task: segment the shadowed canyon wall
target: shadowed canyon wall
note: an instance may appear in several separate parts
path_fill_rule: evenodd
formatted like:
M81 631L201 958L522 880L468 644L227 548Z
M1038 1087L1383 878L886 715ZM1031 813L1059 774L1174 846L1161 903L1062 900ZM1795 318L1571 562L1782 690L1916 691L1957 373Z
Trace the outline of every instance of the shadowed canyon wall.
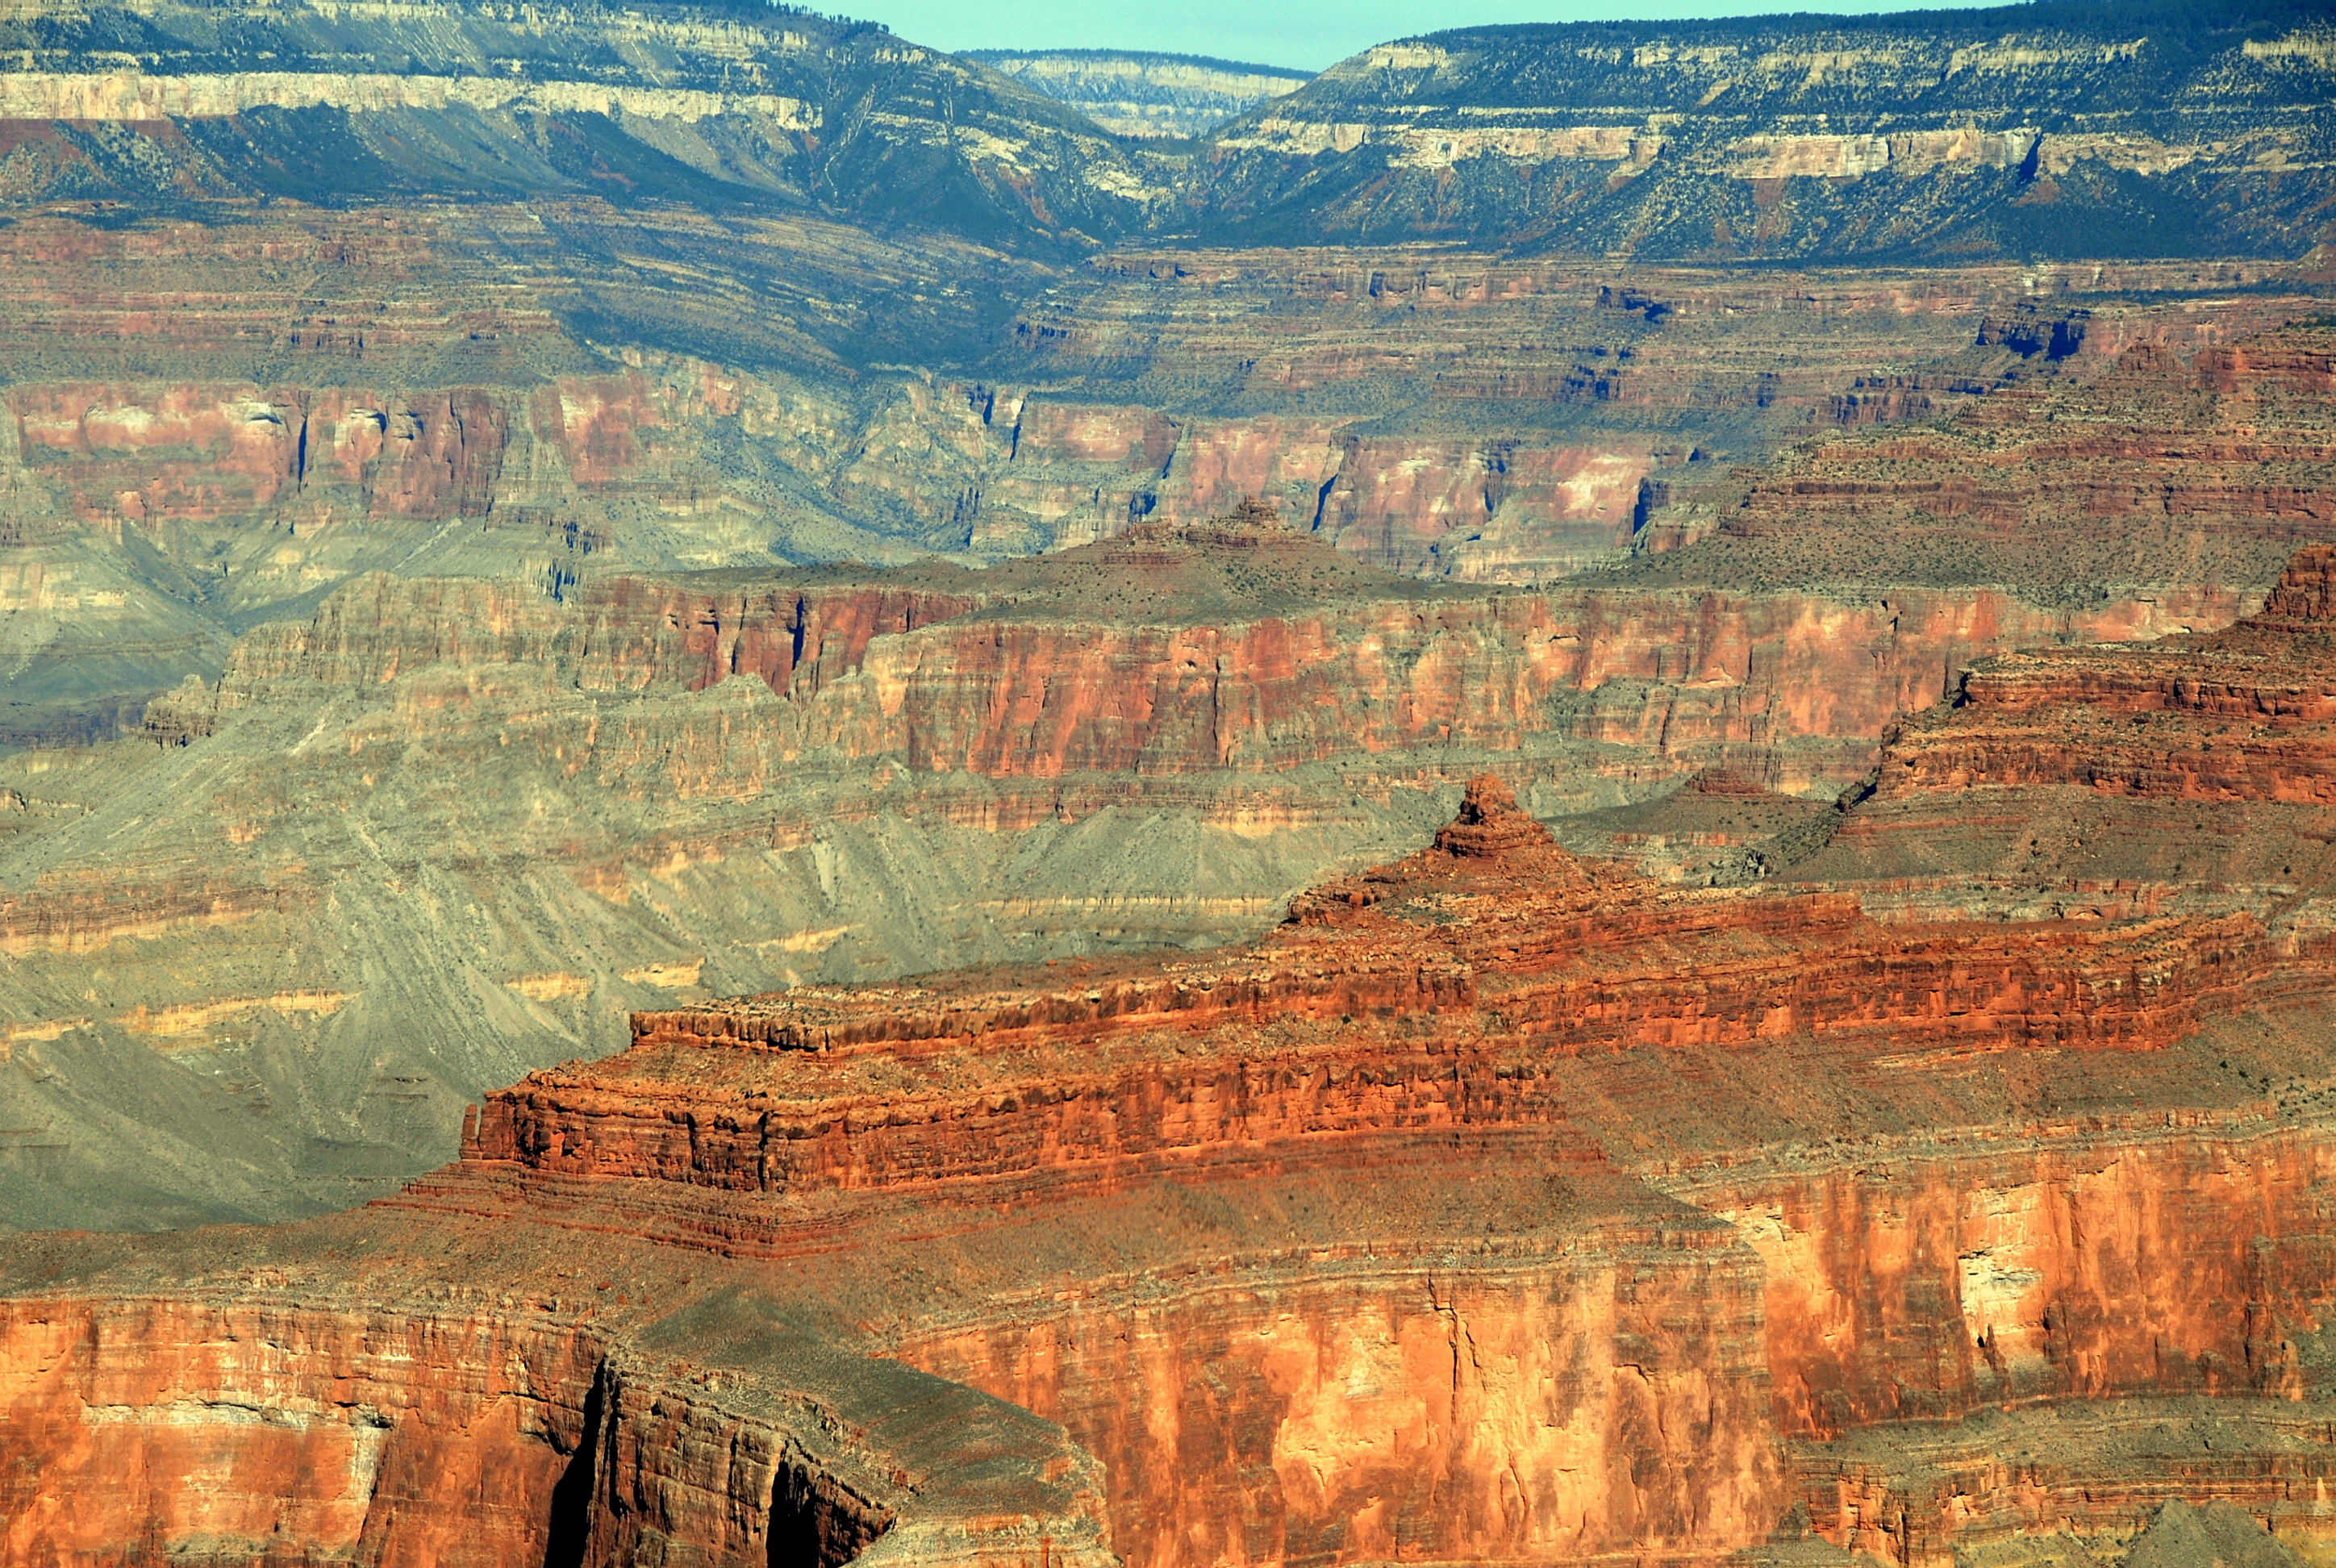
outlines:
M7 1369L0 1423L9 1440L12 1491L0 1551L9 1562L164 1562L197 1550L211 1560L482 1563L756 1561L826 1544L800 1561L845 1562L891 1524L890 1511L822 1472L782 1430L728 1413L703 1392L661 1389L575 1329L529 1328L489 1310L417 1317L358 1309L168 1300L75 1300L12 1302L0 1343Z

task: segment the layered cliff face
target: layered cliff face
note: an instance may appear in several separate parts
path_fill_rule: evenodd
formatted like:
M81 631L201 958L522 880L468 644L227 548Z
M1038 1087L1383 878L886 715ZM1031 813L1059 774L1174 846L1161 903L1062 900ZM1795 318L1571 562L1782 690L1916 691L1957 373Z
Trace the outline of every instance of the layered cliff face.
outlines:
M9 1301L0 1327L0 1430L10 1441L5 1561L212 1562L682 1563L1014 1562L1046 1538L1050 1557L1075 1563L1101 1560L1080 1458L1041 1422L895 1367L839 1365L835 1352L725 1301L685 1316L696 1364L654 1364L655 1328L619 1349L576 1313L443 1302L422 1310L324 1304L249 1290L116 1300L60 1295ZM918 1442L920 1420L958 1423L955 1449Z
M1808 444L1751 484L1737 505L1715 516L1706 541L1661 564L1695 576L1766 585L1852 579L1879 583L2001 582L2043 602L2098 603L2148 591L2175 560L2191 582L2266 589L2298 545L2326 539L2336 517L2329 502L2336 431L2329 417L2336 376L2336 336L2321 326L2299 326L2227 346L2204 346L2186 363L2156 342L2128 345L2082 381L2004 391L1927 428L1859 433Z
M1849 898L1665 892L1626 874L1585 872L1489 777L1473 785L1457 823L1418 857L1307 894L1274 940L1238 958L1091 971L1074 990L1036 992L975 975L852 992L793 990L753 1007L635 1015L633 1051L580 1074L542 1074L490 1100L468 1130L472 1154L578 1177L635 1176L750 1192L867 1191L981 1176L1085 1187L1129 1170L1266 1158L1285 1168L1309 1156L1277 1143L1432 1127L1494 1133L1564 1128L1573 1120L1557 1063L1635 1048L1741 1047L1796 1037L1944 1051L2161 1049L2256 993L2311 993L2325 985L2326 944L2282 947L2246 920L2110 928L1894 927L1867 923ZM923 1095L908 1091L883 1056L930 1054L963 1041L973 1058ZM1162 1030L1184 1037L1167 1064L1157 1059Z
M328 204L596 193L623 203L674 202L707 211L790 208L1057 253L1144 232L1234 236L1246 244L1455 238L1493 246L1699 258L2197 255L2302 256L2316 244L2329 34L2310 8L2272 5L2112 17L2022 9L1945 19L1476 28L1380 45L1287 93L1285 80L1214 63L1016 56L1000 63L1049 80L1061 104L995 71L855 24L708 7L654 15L589 10L524 26L488 8L420 5L354 20L329 9L256 12L222 29L202 7L85 12L38 7L12 15L0 45L21 63L6 81L0 197L17 205L95 198L181 210L268 197ZM1198 128L1202 113L1245 99L1261 102L1201 147L1156 151L1111 131Z
M910 222L987 240L1051 248L1144 224L1145 206L1172 199L1161 170L1079 116L990 71L868 27L793 12L762 15L716 8L655 13L589 10L523 24L489 7L423 5L355 18L332 8L274 10L221 19L200 5L133 10L19 7L0 26L0 44L15 63L0 91L0 117L15 126L0 158L0 198L19 208L61 199L112 199L166 208L283 197L322 205L593 194L625 202L671 200L709 209L813 209L876 225Z
M401 1201L416 1211L558 1213L572 1203L634 1204L652 1234L740 1254L838 1247L842 1216L913 1192L925 1211L1057 1205L1048 1269L1089 1203L1132 1222L1127 1193L1161 1181L1216 1194L1206 1228L1150 1221L1176 1241L1113 1235L1116 1251L1257 1245L1169 1290L1158 1263L925 1329L895 1300L908 1359L1055 1416L1105 1461L1116 1547L1138 1562L1276 1561L1400 1540L1428 1560L1629 1550L1709 1561L1789 1532L1797 1514L1831 1542L1922 1563L2072 1520L2092 1538L2130 1536L2165 1496L2228 1499L2306 1538L2322 1525L2283 1500L2329 1466L2281 1410L2324 1407L2326 1137L2316 1111L2327 1054L2263 1025L2167 1018L2163 1033L2122 1031L2168 1003L2234 1014L2267 996L2316 994L2326 977L2241 979L2227 951L2198 966L2113 954L2184 929L2161 922L2093 932L2109 981L2095 998L1984 976L2000 943L2070 943L2068 928L1871 928L1887 950L1860 953L1854 902L1669 893L1566 858L1487 781L1429 852L1309 896L1281 936L1234 966L1089 971L1066 989L993 976L637 1018L637 1049L587 1076L543 1076L488 1104L465 1166ZM2128 1425L2181 1411L2234 1456L2224 1469L2065 1459L2086 1501L2059 1516L2021 1494L1910 1509L1882 1456L1944 1442L2000 1452L1993 1431L1932 1439L1894 1424L1972 1416L2005 1400L2059 1402L2061 1424L2094 1421L2080 1402L2116 1398ZM1412 1251L1387 1236L1378 1181L1459 1193L1472 1242ZM2293 1076L2276 1103L2228 1103L2210 1084L2278 1060ZM1952 1127L2009 1104L2059 1107L2037 1123ZM1827 1017L1823 965L1835 961L1857 1017ZM677 1183L736 1195L683 1208L651 1193ZM789 1196L784 1227L764 1221L755 1193ZM1566 989L1573 965L1599 977L1594 998ZM1692 1022L1649 1000L1689 996ZM1368 1246L1323 1245L1324 1224Z
M1580 250L1712 258L2007 253L2070 258L2118 253L2299 255L2317 242L2317 175L2300 171L2325 156L2320 103L2335 58L2322 17L2305 7L2225 7L2104 14L2017 7L1947 18L1817 21L1808 18L1466 29L1389 43L1350 59L1221 132L1204 187L1212 213L1229 232L1285 243L1301 228L1342 238L1436 235Z
M426 1165L453 1140L462 1103L534 1065L616 1046L624 1011L661 998L912 973L944 963L1220 941L1254 931L1309 881L1422 841L1467 772L1496 765L1547 812L1615 806L1700 767L1732 763L1753 783L1830 795L1862 772L1892 715L1932 703L1967 658L2002 648L2164 630L2158 605L2051 612L1998 590L1910 592L1882 607L1820 594L1604 588L1507 594L1387 577L1268 518L1261 525L1139 529L1119 541L988 570L807 570L789 579L593 578L554 599L539 586L370 577L328 599L306 626L262 627L238 643L218 684L192 683L150 705L137 739L5 765L17 809L0 852L0 940L13 955L8 1125L24 1129L8 1196L18 1222L166 1222L330 1205Z
M1784 278L1436 259L1390 271L1385 257L1125 257L1073 276L963 246L902 246L809 221L715 222L579 203L352 216L278 211L248 226L102 231L50 218L15 225L0 241L24 288L0 328L17 373L0 396L0 524L19 582L0 676L7 731L30 741L102 737L189 672L215 677L230 638L259 619L297 618L359 572L531 578L556 594L596 570L665 571L839 559L900 562L925 550L979 562L1114 537L1140 522L1198 522L1253 494L1359 559L1401 572L1479 582L1547 583L1707 539L1743 498L1731 471L1821 424L1932 415L1995 389L2089 377L2124 348L2156 344L2176 356L2154 373L2170 388L2194 375L2188 359L2313 307L2311 280L2289 268L2117 266L2049 274L1985 268ZM2028 584L2040 563L2015 530L1904 560L1868 545L1897 531L1865 524L1851 548L1811 560L1783 545L1673 563L1672 581ZM2218 613L2195 589L2270 579L2271 559L2185 558L2184 540L2128 516L2112 596L2149 595L2193 623ZM2233 416L2165 397L2128 423L2184 472L2231 477L2180 445ZM1925 447L1925 474L1990 463L1990 438ZM2098 421L2116 413L2075 392L2039 412ZM672 264L647 273L614 259L645 243ZM2239 367L2223 404L2244 405L2256 373ZM2288 453L2288 492L2318 482ZM909 374L897 365L930 356L955 369ZM2024 485L1994 504L2032 505Z
M1044 94L1069 105L1114 134L1141 138L1202 139L1256 104L1286 95L1310 79L1311 72L1184 55L1090 50L978 50L966 55Z
M2070 1530L2088 1552L2192 1528L2169 1497L2321 1548L2329 1359L2327 946L2284 945L2243 921L1877 924L1837 895L1673 891L1567 855L1488 778L1425 852L1315 891L1266 943L1205 960L1041 966L641 1013L632 1050L491 1096L459 1164L372 1210L258 1235L35 1242L14 1274L10 1343L112 1294L177 1295L260 1276L287 1302L322 1284L393 1303L433 1287L445 1255L502 1281L536 1339L652 1365L709 1421L758 1388L791 1387L858 1436L799 1488L853 1521L890 1515L871 1563L948 1524L975 1475L1056 1488L987 1501L998 1546L1162 1563L1291 1561L1357 1551L1435 1562L1630 1553L1715 1563L1806 1535L1907 1563L2041 1548ZM745 1433L696 1487L657 1491L676 1551L748 1552L775 1525L774 1441ZM1061 1425L985 1429L908 1414L955 1384ZM707 1449L685 1433L646 1428L595 1451L649 1471ZM298 1370L346 1354L309 1329L259 1409L292 1408ZM730 1488L721 1546L696 1548L709 1483ZM978 1452L954 1492L935 1463ZM902 1363L948 1380L910 1398ZM592 1420L631 1419L629 1383Z
M2130 649L2074 648L1982 661L1960 682L1951 699L1896 727L1886 744L1872 796L1844 819L1827 848L1796 875L1878 882L1915 905L2023 909L2251 908L2299 934L2321 929L2328 869L2321 849L2331 791L2327 777L2329 658L2328 546L2299 550L2259 613L2219 632L2180 637Z
M2332 1552L2331 979L2322 736L2335 531L2320 120L2331 57L2317 17L2060 14L1488 31L1394 45L1269 104L1205 148L1122 140L998 73L863 27L781 13L160 6L0 19L0 1223L180 1230L16 1236L0 1252L0 1562L1197 1564L1527 1561L2156 1563Z

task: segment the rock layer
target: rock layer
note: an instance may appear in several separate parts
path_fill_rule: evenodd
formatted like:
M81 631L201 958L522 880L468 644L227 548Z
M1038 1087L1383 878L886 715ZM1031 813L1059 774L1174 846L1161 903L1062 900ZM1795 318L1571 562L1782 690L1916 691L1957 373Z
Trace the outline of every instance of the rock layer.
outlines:
M487 1345L597 1366L598 1414L579 1405L579 1371L527 1373L546 1413L497 1440L516 1533L570 1517L530 1501L563 1452L597 1455L582 1492L608 1497L616 1556L638 1528L696 1561L762 1554L784 1520L824 1557L1115 1553L1134 1563L1281 1562L1399 1544L1424 1562L1630 1553L1717 1563L1807 1523L1830 1541L1924 1559L2015 1534L2039 1505L2029 1494L1951 1505L1913 1469L1926 1439L2006 1404L2098 1424L2116 1400L2186 1402L2237 1455L2223 1471L2064 1462L2091 1531L2115 1530L2169 1495L2231 1501L2300 1534L2322 1525L2280 1501L2313 1464L2284 1410L2323 1408L2335 1368L2319 1329L2330 1306L2327 942L2273 937L2246 915L2101 923L1880 924L1835 893L1673 890L1567 853L1487 778L1436 843L1399 862L1324 884L1251 953L953 975L639 1014L631 1050L492 1096L470 1131L468 1158L373 1209L279 1232L157 1238L86 1261L88 1238L23 1248L3 1346L32 1376L12 1407L40 1434L62 1388L102 1380L105 1300L193 1325L264 1275L283 1315L272 1339L175 1327L146 1342L294 1343L253 1427L163 1422L150 1466L299 1464L343 1419L291 1421L307 1377L351 1392L337 1410L417 1411L414 1435L510 1431L492 1403L517 1384L503 1351L400 1351L418 1314ZM245 1505L233 1487L89 1509L94 1540L160 1516L163 1545ZM332 1495L286 1524L329 1557L400 1514L384 1483L357 1508L336 1459ZM511 1281L508 1305L416 1314L444 1254ZM305 1317L328 1277L371 1302L337 1339ZM176 1381L190 1399L246 1377L239 1364ZM428 1473L459 1485L486 1464L451 1453ZM119 1426L145 1432L152 1400L131 1389ZM37 1350L62 1332L91 1351L61 1359ZM2276 602L2310 599L2313 556Z
M2236 618L2274 575L2261 564L2318 528L2312 333L2289 330L2152 394L2136 355L2041 398L2000 393L1923 440L1928 474L1987 475L2035 526L1972 528L1893 454L1911 436L1855 437L1814 469L1754 478L1712 536L1583 580L1523 591L1387 576L1260 501L1249 522L1142 522L1105 542L981 570L813 568L700 578L596 568L580 580L363 578L298 622L257 628L232 649L218 684L185 685L148 706L139 744L0 768L26 809L11 816L0 913L23 1075L0 1085L27 1148L11 1213L112 1223L231 1216L336 1201L425 1167L459 1135L462 1105L537 1065L620 1044L625 1011L791 983L861 981L959 958L1001 960L1246 937L1314 880L1425 842L1466 778L1489 767L1542 813L1619 809L1698 771L1816 799L1759 809L1783 840L1726 827L1696 881L1753 881L1874 830L1820 803L1865 772L1893 720L1961 689L1971 663L2015 648L2147 637ZM2034 454L2078 423L2108 429L2093 472L2145 462L2189 513L2042 511L2043 460L1990 466L1990 442ZM1868 513L1956 561L1933 582L1861 583L1851 572ZM2168 913L2162 893L2105 886L2046 910ZM589 397L574 404L578 453L641 429ZM2094 553L2092 597L2041 588L2074 541ZM2213 907L2289 940L2280 911L2258 895ZM2260 514L2263 464L2270 453L2296 515ZM264 998L346 998L329 1013L274 1008ZM1894 874L1867 896L1884 913L1913 896ZM201 1020L164 1037L144 1027L161 1016ZM291 1183L256 1174L255 1142Z

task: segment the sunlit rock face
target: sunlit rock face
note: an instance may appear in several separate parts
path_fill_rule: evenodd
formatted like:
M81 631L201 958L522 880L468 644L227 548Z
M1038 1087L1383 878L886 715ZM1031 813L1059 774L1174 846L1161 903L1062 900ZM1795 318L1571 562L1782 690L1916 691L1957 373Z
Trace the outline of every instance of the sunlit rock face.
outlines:
M1574 1562L2098 1568L2325 1560L2336 1410L2330 608L2336 579L2323 29L2309 15L2049 13L1473 30L1389 44L1302 85L1212 63L968 62L865 26L767 9L161 5L0 17L0 1564L1241 1565Z
M1396 1540L1426 1563L1621 1551L1715 1563L1796 1540L1933 1563L2072 1531L2088 1548L2193 1533L2318 1545L2330 1388L2328 1018L2336 944L2234 915L2097 920L1874 920L1852 895L1787 889L1679 889L1569 854L1488 775L1423 851L1312 890L1264 941L1206 954L985 969L638 1012L628 1051L528 1077L467 1117L463 1158L365 1210L279 1229L121 1241L34 1237L13 1251L0 1334L0 1421L20 1435L11 1557L81 1554L423 1561L484 1548L571 1561L964 1561L1290 1562ZM2317 560L2301 563L2279 602L2311 594Z
M510 497L558 473L576 496L661 493L673 461L658 444L736 387L701 367L560 379L524 401L390 398L369 385L242 421L209 458L232 399L123 395L104 418L20 388L27 484L102 497L117 475L148 472L156 495L221 497L219 518L121 523L42 513L77 570L227 541L218 604L287 616L231 644L215 675L143 705L133 739L0 762L17 1223L180 1223L303 1213L370 1196L453 1146L466 1105L530 1069L624 1042L626 1014L723 995L992 962L1248 940L1312 883L1426 842L1470 776L1494 769L1566 842L1697 885L1788 873L1855 887L1872 911L2242 913L2267 923L2319 852L2301 824L2242 842L2166 801L2151 834L2088 827L2083 811L2047 832L1962 801L1943 814L1908 791L1936 755L1940 779L2019 765L2072 767L2077 738L2107 732L2064 717L2017 741L1974 726L2017 682L1988 658L2225 626L2274 588L2297 541L2336 533L2329 510L2324 329L2302 326L2197 349L2186 364L2149 336L2171 314L2126 319L2127 343L2083 373L1975 395L1945 422L1845 431L1640 508L1611 567L1527 586L1419 576L1365 529L1312 525L1253 470L1205 478L1197 454L1181 507L1260 483L1213 521L1130 522L1100 541L985 566L628 570L660 537L608 501L610 538L573 546ZM21 579L29 608L114 657L167 599L88 606L61 567ZM1132 449L1154 426L1029 403L988 426L1013 429L1032 463L1110 440ZM2186 733L2152 765L2222 780L2274 778L2271 736L2239 749ZM414 413L422 433L394 448L367 401ZM404 570L356 574L372 551L423 550ZM1963 704L1936 741L1902 716ZM2264 784L2261 805L2231 804L2246 821L2299 809ZM131 445L133 407L178 443ZM1431 457L1392 463L1423 483L1447 480ZM1858 813L1832 803L1883 763ZM229 507L286 507L280 530Z
M1259 103L1290 93L1310 78L1310 72L1190 56L1094 50L977 50L966 54L1036 91L1069 105L1114 134L1140 138L1201 139Z

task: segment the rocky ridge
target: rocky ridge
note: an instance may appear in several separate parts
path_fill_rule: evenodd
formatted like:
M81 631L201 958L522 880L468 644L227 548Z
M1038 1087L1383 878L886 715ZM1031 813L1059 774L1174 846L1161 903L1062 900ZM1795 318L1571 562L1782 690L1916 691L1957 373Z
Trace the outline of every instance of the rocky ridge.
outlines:
M1309 72L1184 55L1089 50L976 50L965 54L1032 89L1072 106L1114 134L1142 138L1202 139L1254 105L1290 93L1311 77Z
M2325 152L2320 102L2335 57L2324 17L2308 6L2154 6L2112 12L2038 5L1910 18L1781 18L1462 29L1392 42L1349 59L1221 132L1204 189L1219 226L1252 240L1286 241L1299 229L1344 239L1438 236L1568 251L1707 258L2003 253L2068 258L2108 254L2301 253L2323 239L2307 214Z
M89 1490L73 1540L119 1551L129 1536L296 1539L308 1551L421 1552L407 1518L469 1519L492 1474L504 1537L614 1556L641 1530L694 1561L760 1560L790 1532L822 1562L1043 1549L1147 1564L1308 1557L1364 1534L1434 1561L1628 1550L1708 1563L1850 1546L1940 1565L1964 1551L2165 1550L2185 1529L2317 1546L2331 1360L2319 1329L2328 1307L2326 953L2228 919L1919 926L1872 922L1839 894L1667 891L1614 866L1573 861L1488 778L1431 848L1320 889L1250 954L997 971L641 1014L632 1050L492 1097L462 1161L370 1210L268 1231L32 1241L10 1260L6 1364L34 1367L0 1417L35 1442L66 1398L113 1412L49 1470L76 1475L139 1443L256 1478L305 1461L354 1479L329 1499L258 1484L139 1500ZM2006 1423L2051 1424L2055 1455L2020 1481L1937 1489L1962 1445L2003 1454ZM209 1326L265 1316L285 1359L255 1424L216 1416L249 1339ZM165 1399L106 1358L125 1310L170 1379ZM312 1376L361 1393L362 1427L299 1413ZM446 1268L502 1283L500 1306L450 1294ZM317 1318L326 1279L342 1321L363 1317L365 1351ZM462 1371L478 1360L530 1368L522 1390ZM366 1360L425 1316L422 1354ZM17 1525L36 1551L65 1524L44 1514ZM2165 1499L2214 1505L2197 1525Z
M14 798L0 941L15 958L7 1095L24 1214L151 1222L326 1203L427 1163L472 1096L543 1060L608 1048L624 1011L663 995L915 972L947 956L1003 959L1239 937L1324 872L1418 842L1467 774L1495 765L1552 810L1614 805L1698 767L1734 762L1780 785L1832 792L1864 770L1891 715L1928 703L1971 653L2046 639L2146 633L2153 619L2043 610L2000 591L1913 591L1880 609L1813 594L1621 589L1497 593L1389 577L1271 521L1226 529L1145 525L1114 541L988 570L811 570L786 580L597 578L555 600L532 585L366 578L326 601L307 624L260 627L238 641L218 684L192 682L147 707L141 736L82 754L34 753L5 767Z

